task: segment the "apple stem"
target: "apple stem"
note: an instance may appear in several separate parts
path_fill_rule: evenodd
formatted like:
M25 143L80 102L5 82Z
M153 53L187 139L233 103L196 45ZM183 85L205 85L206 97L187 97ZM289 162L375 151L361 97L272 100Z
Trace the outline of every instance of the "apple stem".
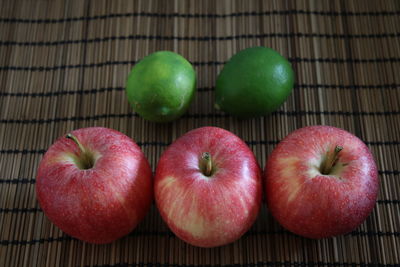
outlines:
M82 145L77 138L77 137L70 133L69 132L66 136L66 138L68 138L72 140L76 143L79 148L81 152L81 153L85 153L86 151L86 150Z
M322 164L321 173L325 175L329 175L332 169L332 168L336 163L337 162L339 153L343 150L343 147L337 145L333 151L328 152L327 158L325 160Z
M78 147L81 153L80 154L80 161L77 162L78 167L81 169L89 169L93 167L94 165L94 159L92 153L91 153L87 150L84 147L77 138L77 137L70 133L69 132L66 136L66 138L71 139Z
M212 163L211 154L208 152L204 152L202 155L202 159L204 163L205 167L204 171L204 175L209 176L212 174Z

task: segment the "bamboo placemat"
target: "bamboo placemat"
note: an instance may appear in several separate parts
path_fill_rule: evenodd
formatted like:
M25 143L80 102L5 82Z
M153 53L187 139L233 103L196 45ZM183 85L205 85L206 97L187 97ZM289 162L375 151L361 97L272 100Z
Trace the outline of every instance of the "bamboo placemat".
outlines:
M220 266L400 266L400 47L400 2L395 0L375 1L354 0L346 1L278 1L103 1L0 1L0 266L173 266L177 267ZM278 225L264 206L254 226L236 243L219 248L209 249L195 248L179 240L168 230L154 206L143 222L129 235L109 245L89 245L65 235L46 218L37 203L34 189L37 166L44 152L57 138L73 129L91 126L111 127L130 136L140 145L154 169L161 154L168 144L189 130L206 125L218 126L233 132L249 143L263 168L267 157L279 140L295 129L314 124L330 125L346 129L364 140L372 151L379 166L380 189L378 203L365 223L348 235L322 240L310 240L291 234ZM277 50L291 61L296 73L296 85L292 94L280 109L269 116L247 120L239 120L213 109L214 86L217 75L228 58L241 49L259 45L269 46ZM132 112L124 92L124 84L131 67L144 56L159 49L179 52L194 64L198 77L198 93L187 114L171 124L156 124L145 121Z

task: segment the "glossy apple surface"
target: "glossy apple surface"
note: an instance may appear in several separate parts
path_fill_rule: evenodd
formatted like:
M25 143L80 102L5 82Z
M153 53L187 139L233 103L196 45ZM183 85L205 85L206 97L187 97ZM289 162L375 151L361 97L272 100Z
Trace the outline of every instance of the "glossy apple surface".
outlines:
M178 139L162 154L157 167L155 179L155 196L157 206L164 220L172 231L180 238L193 245L203 247L213 247L228 244L240 238L251 226L255 220L259 211L262 193L261 172L254 155L247 145L237 136L223 129L214 127L204 127L190 131Z
M271 213L283 227L296 234L310 238L323 238L335 236L347 233L355 229L365 220L372 210L376 202L378 190L378 177L376 164L371 153L368 148L360 139L348 132L338 128L326 126L312 126L299 129L291 133L279 143L270 156L267 162L264 174L268 207Z
M127 234L135 228L145 215L151 204L153 196L152 185L152 173L148 162L141 150L129 137L117 131L105 128L93 127L79 129L70 133L69 138L65 136L61 137L48 149L40 163L37 174L36 185L36 192L39 203L46 216L57 226L66 233L81 240L92 243L109 243Z

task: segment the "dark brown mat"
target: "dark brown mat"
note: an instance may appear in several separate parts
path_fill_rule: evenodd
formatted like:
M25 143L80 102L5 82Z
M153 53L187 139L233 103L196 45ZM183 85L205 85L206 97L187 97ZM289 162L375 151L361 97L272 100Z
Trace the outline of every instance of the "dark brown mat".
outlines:
M394 266L400 263L400 61L400 2L395 0L307 1L171 1L28 1L1 1L0 16L0 266L173 266L177 267L216 266ZM128 236L109 245L89 245L71 238L52 225L42 213L35 198L35 177L38 164L45 150L61 135L73 129L90 126L103 126L116 129L130 136L140 144L154 169L161 153L170 142L191 129L207 125L220 126L233 132L249 143L262 166L278 141L294 129L313 124L325 124L343 128L357 135L367 143L378 161L381 185L379 200L373 212L364 224L348 235L324 240L308 240L289 233L279 226L264 207L255 224L247 234L234 244L214 249L199 249L183 243L170 232L154 207L137 229ZM271 46L290 59L296 72L296 87L286 103L272 115L252 120L238 120L213 109L214 87L216 76L228 58L241 49L257 45ZM144 121L132 112L124 93L124 83L130 69L137 60L156 50L172 50L180 53L195 65L198 76L198 90L196 98L187 114L172 124L155 124Z

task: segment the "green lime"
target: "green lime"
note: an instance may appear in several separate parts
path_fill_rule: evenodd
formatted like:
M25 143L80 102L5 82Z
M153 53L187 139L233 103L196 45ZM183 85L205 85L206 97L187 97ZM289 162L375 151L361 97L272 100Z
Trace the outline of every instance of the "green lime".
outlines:
M127 80L126 89L128 100L135 111L145 119L156 122L166 122L174 120L181 116L188 108L194 96L196 85L196 76L195 71L190 63L185 58L178 54L170 51L158 51L147 56L134 66L129 75Z
M215 107L229 113L239 117L252 117L265 115L277 109L284 102L291 92L294 84L294 73L290 63L286 59L273 49L264 47L251 47L243 50L234 55L225 65L217 79L216 86L216 100Z

